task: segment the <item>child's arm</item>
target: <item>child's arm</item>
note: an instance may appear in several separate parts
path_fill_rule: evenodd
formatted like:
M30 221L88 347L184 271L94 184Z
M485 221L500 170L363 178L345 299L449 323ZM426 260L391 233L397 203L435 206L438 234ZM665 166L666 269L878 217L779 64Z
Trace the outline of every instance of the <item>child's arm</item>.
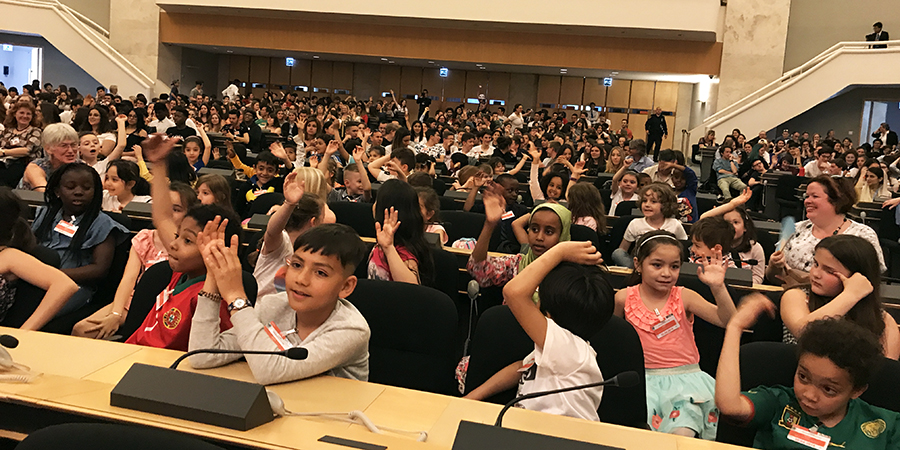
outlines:
M723 328L727 325L735 312L736 308L725 284L725 277L726 267L723 263L721 252L717 252L711 261L701 260L697 272L699 279L710 288L716 303L712 304L695 292L689 289L683 289L683 300L687 311L694 314L708 322Z
M781 302L781 317L787 329L795 336L799 337L807 323L832 316L843 317L863 298L870 294L874 290L871 282L860 273L855 273L848 278L837 272L835 273L843 283L843 291L831 301L814 311L809 311L806 293L798 289L793 289L784 293Z
M386 154L370 162L368 166L368 171L377 179L382 172L381 168L390 158L390 154Z
M753 326L759 316L764 312L774 317L776 307L766 297L758 293L754 293L744 298L740 309L727 324L722 350L720 355L716 377L715 396L715 402L722 415L740 423L748 423L754 416L754 406L748 398L744 397L741 393L740 355L741 336L744 330Z
M484 186L491 179L486 175L482 177L480 173L470 177L466 184L472 184L469 188L466 200L463 207L463 211L470 211L474 204L480 188Z
M488 249L493 232L499 222L505 210L505 201L503 197L487 189L483 196L483 201L485 209L485 219L482 230L477 240L471 255L471 260L476 263L487 260ZM470 192L476 191L474 189Z
M78 285L58 269L44 264L32 256L13 248L8 248L0 253L0 273L10 273L26 282L46 291L38 306L20 328L26 330L39 330L56 315L66 302L78 289Z
M615 195L618 190L618 184L623 177L628 167L628 166L623 164L619 169L614 175L612 179L611 188L611 195Z
M166 156L171 152L178 139L163 139L161 135L155 135L145 143L147 154L153 164L153 179L151 183L151 196L153 200L151 204L151 211L153 223L156 229L161 242L167 248L174 239L178 228L175 222L169 190Z
M386 209L384 213L383 225L378 222L375 223L377 244L384 253L387 260L392 279L396 281L404 282L414 284L420 284L420 282L417 263L413 260L404 261L394 246L394 235L400 224L398 211L391 207L390 210Z
M283 244L283 231L292 213L303 196L304 192L305 184L303 180L297 181L297 172L292 172L285 178L283 189L284 201L284 205L277 210L270 218L263 239L263 244L259 254L265 255L279 249Z
M99 339L104 339L113 335L124 322L127 312L125 306L126 302L130 299L139 276L142 264L134 248L131 248L122 278L117 288L111 308L110 313L106 316L102 318L90 318L85 319L90 325L83 330L84 334Z
M745 188L740 195L727 203L716 207L704 213L700 217L700 219L722 215L724 215L749 201L752 195L750 188Z
M531 298L542 281L560 262L567 261L584 265L598 265L602 263L602 257L590 242L568 241L556 245L536 259L506 285L503 290L504 299L519 323L539 349L544 347L547 329L547 319Z
M203 162L204 166L208 164L210 157L212 146L210 141L205 130L207 125L201 124L197 124L197 132L203 143L204 147L203 153L201 157Z
M360 176L363 193L363 199L366 203L371 201L371 193L372 187L368 175L364 166L363 157L365 151L362 146L357 146L353 152L353 158Z
M533 143L530 143L529 153L531 156L533 161L530 168L529 189L533 200L543 200L544 196L541 190L538 172L540 165L540 151L536 149Z
M521 244L528 243L528 226L530 222L531 214L532 213L528 213L521 216L513 221L511 225L512 230L515 237L517 241Z
M247 178L251 178L255 173L255 169L251 167L244 164L236 154L234 150L233 143L227 140L225 141L227 156L230 161L235 169L242 170Z
M567 199L567 195L570 189L575 186L580 178L586 171L584 168L585 162L583 161L578 161L571 169L571 174L566 191L566 201Z
M502 369L482 384L463 397L469 399L482 401L496 394L512 389L516 387L521 376L519 370L522 366L522 361L517 361Z
M507 174L511 175L515 175L520 172L528 158L527 154L522 156L514 168L507 172Z
M108 274L109 269L115 248L115 243L111 233L105 240L92 249L92 260L89 264L75 268L61 269L64 273L77 283L84 283L96 281L104 277Z
M149 182L152 182L153 176L148 169L145 162L143 158L142 146L137 144L132 147L134 156L137 160L137 164L139 167L140 172L140 176Z
M117 140L114 148L106 158L111 161L118 159L121 157L125 147L127 139L127 134L125 130L127 118L125 115L119 114L115 119L117 126Z

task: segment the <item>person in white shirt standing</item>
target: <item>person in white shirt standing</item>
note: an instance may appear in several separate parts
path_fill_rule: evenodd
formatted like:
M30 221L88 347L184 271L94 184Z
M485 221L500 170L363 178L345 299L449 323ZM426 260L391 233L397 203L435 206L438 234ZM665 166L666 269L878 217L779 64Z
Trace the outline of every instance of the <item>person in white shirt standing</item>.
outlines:
M226 89L222 91L223 98L227 97L233 100L239 100L240 98L238 85L240 84L240 79L234 79L230 85Z

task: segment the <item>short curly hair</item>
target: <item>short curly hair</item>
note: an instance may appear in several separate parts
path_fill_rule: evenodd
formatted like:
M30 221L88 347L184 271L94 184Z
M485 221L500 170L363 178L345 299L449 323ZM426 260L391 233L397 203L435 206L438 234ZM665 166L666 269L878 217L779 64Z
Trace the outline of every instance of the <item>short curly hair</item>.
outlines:
M827 175L820 175L810 180L808 185L815 183L821 185L828 197L828 202L833 205L837 214L846 214L850 212L853 206L857 201L857 194L852 184L841 179L833 178Z
M825 319L813 321L806 325L798 341L798 348L799 356L810 354L827 358L840 368L847 371L855 390L866 386L874 373L878 370L884 359L882 346L878 338L870 331L846 319L829 317Z
M644 186L638 193L641 204L648 193L652 192L656 195L657 199L661 204L661 212L665 218L670 218L675 217L678 212L679 207L677 197L672 188L668 184L657 182L655 182Z

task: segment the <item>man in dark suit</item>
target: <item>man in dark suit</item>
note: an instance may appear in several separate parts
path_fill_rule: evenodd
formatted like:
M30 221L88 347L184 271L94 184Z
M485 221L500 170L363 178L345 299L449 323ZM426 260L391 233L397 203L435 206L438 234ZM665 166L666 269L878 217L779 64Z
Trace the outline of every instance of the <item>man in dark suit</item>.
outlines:
M880 22L876 22L873 26L873 33L866 35L866 41L889 41L889 33L883 30L883 24ZM873 45L872 48L876 49L883 48L887 48L887 45Z
M891 130L889 124L883 122L878 129L871 136L876 139L881 139L884 145L887 149L887 151L891 151L894 147L898 145L898 137L897 133Z
M665 118L663 117L661 108L657 107L652 115L649 116L645 124L645 129L647 133L648 157L651 153L654 161L656 161L660 150L662 141L668 134L667 126Z

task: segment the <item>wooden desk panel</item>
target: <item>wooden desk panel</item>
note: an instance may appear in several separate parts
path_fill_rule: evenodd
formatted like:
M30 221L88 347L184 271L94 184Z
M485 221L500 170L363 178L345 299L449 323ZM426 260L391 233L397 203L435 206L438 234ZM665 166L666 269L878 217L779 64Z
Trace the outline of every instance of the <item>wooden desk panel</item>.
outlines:
M20 342L18 347L9 351L16 362L28 366L34 371L49 374L62 375L79 379L114 362L140 351L141 347L99 340L61 336L44 333L26 332L20 330L0 327L0 334L8 334L17 338Z

